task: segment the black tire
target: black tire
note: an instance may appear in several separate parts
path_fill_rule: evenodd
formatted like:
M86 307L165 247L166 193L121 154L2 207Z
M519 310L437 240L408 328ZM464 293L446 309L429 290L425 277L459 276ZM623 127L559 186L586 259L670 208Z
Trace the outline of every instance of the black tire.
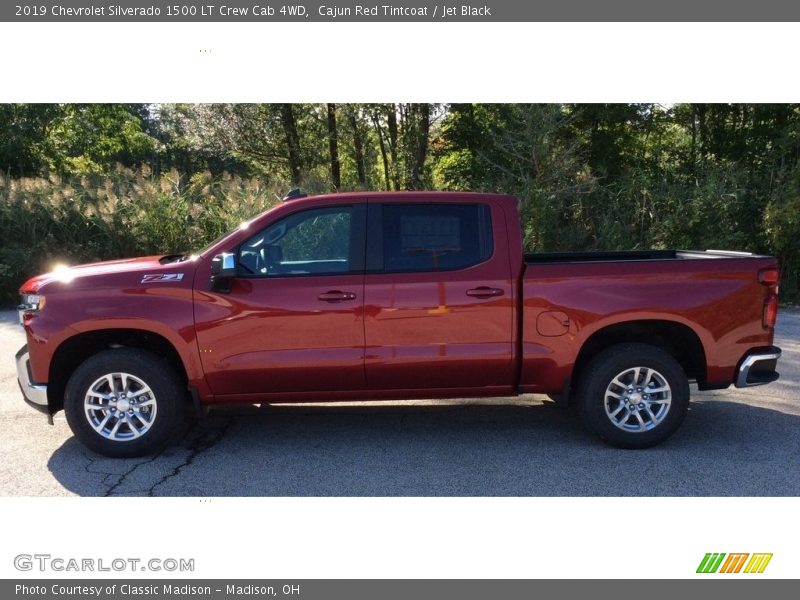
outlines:
M187 402L187 393L173 369L162 359L146 351L133 348L108 349L87 359L75 370L66 387L64 406L67 421L73 433L85 446L101 455L117 458L137 457L154 453L162 449L180 430ZM106 376L115 373L124 373L131 389L145 389L137 385L142 381L151 391L138 396L142 420L131 413L130 426L127 415L124 419L115 418L117 414L123 414L115 409L120 398L125 398L121 394L113 400L96 399L97 402L112 402L100 408L87 410L84 403L93 385ZM111 439L111 430L118 421L122 421L113 437L127 439ZM94 424L103 428L103 435L90 423L92 418L103 422ZM125 406L133 410L138 408L128 406L136 400L127 400ZM122 379L112 377L112 382L119 383ZM136 436L140 427L144 432ZM103 392L107 397L115 394ZM147 416L152 418L148 425Z
M648 448L661 443L674 433L683 421L688 410L690 395L687 376L675 358L660 348L644 344L633 343L611 346L592 359L581 374L576 391L579 411L584 425L606 442L616 447L634 449ZM648 371L635 371L636 366L651 370L651 385L647 388L634 386L634 377L638 374L638 383L643 384ZM667 383L670 390L647 394L649 390L663 389L663 385L657 382ZM619 376L617 381L628 383L627 388L612 382ZM618 414L611 416L618 409Z

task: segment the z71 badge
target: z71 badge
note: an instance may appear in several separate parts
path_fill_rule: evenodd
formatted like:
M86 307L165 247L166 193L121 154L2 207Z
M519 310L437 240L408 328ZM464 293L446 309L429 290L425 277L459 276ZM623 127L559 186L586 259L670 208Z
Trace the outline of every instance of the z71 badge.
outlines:
M141 283L169 282L181 281L183 277L184 273L177 273L173 274L148 274L143 276Z

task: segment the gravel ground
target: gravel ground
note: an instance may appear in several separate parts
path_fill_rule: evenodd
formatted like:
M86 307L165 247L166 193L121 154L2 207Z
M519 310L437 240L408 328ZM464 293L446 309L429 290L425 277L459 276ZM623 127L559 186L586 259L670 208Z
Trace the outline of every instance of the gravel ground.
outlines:
M153 458L121 460L107 459L89 452L73 438L61 412L52 426L21 401L12 356L25 340L14 311L0 311L0 428L0 495L61 496L510 496L799 496L800 488L800 310L782 310L775 342L785 351L780 362L781 380L767 387L694 393L690 413L680 430L662 446L644 451L624 451L607 447L586 433L571 415L538 396L492 401L357 403L338 405L247 407L215 412L188 430L180 442Z

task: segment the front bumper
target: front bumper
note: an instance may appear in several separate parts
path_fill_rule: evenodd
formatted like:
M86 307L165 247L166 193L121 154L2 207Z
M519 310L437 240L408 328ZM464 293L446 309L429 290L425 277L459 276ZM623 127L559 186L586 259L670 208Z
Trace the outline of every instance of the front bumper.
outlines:
M774 346L749 353L743 358L737 371L735 386L739 388L767 384L775 381L779 378L779 374L776 370L777 365L777 361L781 355L781 349Z
M30 362L27 344L25 345L15 355L18 379L18 383L22 392L24 400L31 406L36 409L50 415L47 393L47 386L33 383L31 379Z

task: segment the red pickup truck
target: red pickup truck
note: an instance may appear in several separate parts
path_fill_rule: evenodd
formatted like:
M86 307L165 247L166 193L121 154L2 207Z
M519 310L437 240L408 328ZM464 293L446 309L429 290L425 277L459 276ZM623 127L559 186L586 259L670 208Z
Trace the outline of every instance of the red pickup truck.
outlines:
M588 428L612 445L638 449L660 443L676 430L687 413L690 381L703 390L764 384L776 380L779 349L773 346L779 277L776 259L732 251L653 251L524 254L517 200L508 196L466 193L409 192L340 194L288 199L192 256L154 256L70 267L32 278L21 287L20 317L29 341L16 355L19 382L26 401L50 415L63 408L73 433L89 448L109 456L138 456L162 448L179 427L184 411L211 405L373 399L493 397L540 392L575 404Z

